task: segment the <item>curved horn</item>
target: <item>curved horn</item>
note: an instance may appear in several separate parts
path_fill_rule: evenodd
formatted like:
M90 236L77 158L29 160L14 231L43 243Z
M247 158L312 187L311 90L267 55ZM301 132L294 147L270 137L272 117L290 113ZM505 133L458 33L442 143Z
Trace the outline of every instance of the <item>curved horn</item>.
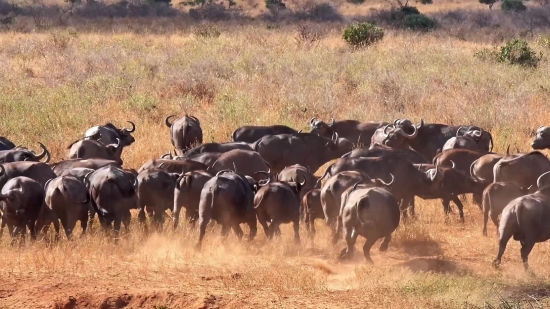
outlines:
M537 179L537 186L540 190L542 185L541 181L541 178L546 175L550 173L550 171L549 171L547 172L546 172L540 175Z
M450 160L450 162L452 163L452 167L454 170L455 166L456 166L454 161Z
M350 193L355 190L356 190L357 186L362 182L360 181L359 181L355 183L350 191Z
M333 136L333 140L334 142L338 141L339 137L338 133L334 131Z
M509 155L510 145L510 143L507 147L506 153L507 157Z
M126 121L132 125L132 128L131 129L123 128L123 130L124 132L131 133L135 132L135 129L136 127L134 123L130 121Z
M418 130L416 126L413 126L414 130L415 131L411 134L410 135L406 133L401 129L396 130L396 134L397 133L408 139L413 139L417 136L418 132Z
M387 131L386 133L387 130L390 126L390 124L389 124L385 126L383 132L384 135L387 135Z
M194 116L190 116L191 119L195 120L195 123L196 121L199 126L200 126L200 122L198 118Z
M334 118L331 118L331 120L329 124L328 123L329 126L333 126L335 122Z
M304 130L299 130L298 133L299 134Z
M215 176L218 176L224 173L234 173L234 171L227 169L219 171L218 171Z
M421 117L420 125L415 127L419 128L424 127L424 121Z
M313 125L314 121L315 120L318 118L314 117L310 119L310 124Z
M254 174L263 174L267 176L267 182L262 184L262 185L266 185L270 183L272 180L272 175L269 173L265 171L256 171L258 172L254 172Z
M36 159L40 160L45 157L46 157L45 161L42 163L48 163L50 160L50 154L46 147L42 144L43 143L38 142L40 146L43 150L42 154L36 155Z
M0 168L1 172L0 170L0 176L4 175L5 173L5 167L4 166L0 164Z
M171 128L172 124L169 120L171 119L169 118L175 117L175 115L171 115L165 118L165 123L167 127Z
M385 183L382 179L378 179L381 183L387 186L391 186L393 184L394 180L395 179L393 174L391 172L390 174L391 178L392 178L390 182L389 183Z
M299 183L301 187L305 186L306 182L306 178L305 177L301 177L303 178L303 181L301 182L297 182Z
M516 151L516 153L520 153L520 151L518 147L516 146L518 145L515 145Z
M166 159L167 157L170 158L171 154L171 150L170 153L163 154L160 158L162 159Z
M396 119L395 119L393 124L394 126L394 127L398 125L398 124L401 120L402 119L398 118Z
M47 188L49 184L53 179L49 179L45 184L44 187L44 191L47 191Z
M476 129L473 133L473 137L474 136L478 138L481 137L482 133L481 131L477 130Z
M96 171L92 171L88 173L84 176L83 181L85 185L89 190L90 188L90 183L89 176L95 172Z
M456 137L462 136L460 134L461 130L465 127L461 126L460 126L456 133Z

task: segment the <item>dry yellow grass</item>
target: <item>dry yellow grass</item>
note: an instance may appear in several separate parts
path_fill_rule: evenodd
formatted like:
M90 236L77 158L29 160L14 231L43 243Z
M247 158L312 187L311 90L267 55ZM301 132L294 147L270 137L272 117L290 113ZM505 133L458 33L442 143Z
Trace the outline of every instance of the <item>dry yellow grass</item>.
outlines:
M542 124L549 124L550 69L545 59L536 71L484 62L472 57L475 51L489 45L465 41L443 31L422 35L389 30L381 43L366 50L352 50L343 43L339 26L327 26L318 44L309 45L296 42L296 25L269 30L263 23L240 26L229 23L216 25L221 31L220 38L196 38L188 28L164 35L138 34L127 32L101 33L72 29L55 29L36 33L0 32L0 133L16 143L36 147L39 140L50 148L56 161L66 157L68 143L82 136L86 127L110 121L122 126L127 119L137 123L136 143L124 151L125 166L137 169L148 159L157 157L171 149L164 116L185 111L200 118L206 141L227 141L235 127L247 124L286 124L307 131L310 117L371 120L391 120L398 117L453 124L477 124L493 132L497 151L503 152L509 143L527 152L531 132ZM290 227L284 227L282 238L268 243L262 233L255 241L238 243L232 234L224 243L219 238L219 227L209 230L202 253L193 249L198 234L184 226L174 232L166 224L166 234L145 236L138 222L133 222L130 234L117 247L98 233L49 247L44 241L13 249L5 236L0 243L0 308L142 308L265 308L482 308L485 301L497 305L498 293L509 299L539 299L548 293L550 243L536 244L529 261L535 275L525 274L519 259L519 244L511 241L499 271L490 267L498 246L493 226L488 237L481 237L481 213L474 204L466 203L466 223L459 223L455 213L446 223L440 202L417 200L419 220L399 227L387 253L372 252L375 265L365 265L359 250L353 262L341 263L335 257L344 244L330 245L329 230L320 221L314 245L302 230L303 244L298 248L292 244Z

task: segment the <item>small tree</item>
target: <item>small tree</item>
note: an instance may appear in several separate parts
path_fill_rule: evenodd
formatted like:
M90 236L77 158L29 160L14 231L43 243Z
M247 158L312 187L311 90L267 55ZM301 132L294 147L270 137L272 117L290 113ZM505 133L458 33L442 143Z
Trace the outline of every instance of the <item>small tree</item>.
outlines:
M346 27L343 34L343 38L346 42L354 47L364 47L372 45L379 41L383 38L384 34L383 29L373 24L369 23L360 23Z

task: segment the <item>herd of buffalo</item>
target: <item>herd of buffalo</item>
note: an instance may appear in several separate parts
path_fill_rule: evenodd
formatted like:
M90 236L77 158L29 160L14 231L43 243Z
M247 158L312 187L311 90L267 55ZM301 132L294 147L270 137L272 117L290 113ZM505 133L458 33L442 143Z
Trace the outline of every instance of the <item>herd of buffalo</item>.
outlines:
M210 220L220 223L224 238L232 229L240 240L244 234L239 224L248 224L250 241L256 236L258 222L269 239L280 234L280 224L292 223L295 242L300 243L299 224L304 223L311 238L315 236L314 219L323 219L330 228L334 245L344 235L347 246L340 254L342 259L352 256L358 234L367 239L362 250L367 261L372 262L369 251L377 240L384 238L379 250L385 251L400 220L415 216L415 197L441 200L445 214L451 212L450 201L457 205L461 221L465 219L460 195L471 194L484 215L483 235L487 235L487 223L489 216L497 227L499 238L499 252L493 263L497 268L510 237L521 242L521 256L526 270L528 266L528 256L535 243L550 240L550 160L538 150L550 148L550 127L540 127L532 144L533 152L499 154L492 152L493 139L490 133L477 126L414 123L407 119L397 119L393 122L323 121L317 118L310 119L311 133L301 133L285 125L241 127L234 131L231 143L204 143L200 120L186 114L179 118L171 116L165 120L175 152L148 161L138 170L123 168L122 150L134 144L135 125L130 121L131 128L119 128L110 123L86 129L83 137L69 145L69 159L50 164L50 154L44 144L40 154L0 136L0 195L1 231L7 226L13 243L29 231L33 240L53 223L57 240L61 226L69 239L79 220L84 234L96 215L105 231L113 231L116 241L122 224L128 230L132 209L139 210L138 220L144 225L149 217L153 226L162 227L168 208L172 213L173 227L178 228L181 209L185 208L185 218L193 228L198 220L200 247ZM320 178L313 174L328 162L332 163Z

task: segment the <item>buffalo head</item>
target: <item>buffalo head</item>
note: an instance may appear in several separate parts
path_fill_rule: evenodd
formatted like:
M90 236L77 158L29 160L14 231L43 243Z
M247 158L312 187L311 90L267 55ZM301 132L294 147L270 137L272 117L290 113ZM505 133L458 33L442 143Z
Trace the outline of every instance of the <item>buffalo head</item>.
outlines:
M544 126L542 126L537 129L535 138L531 145L531 147L535 150L540 150L548 148L550 148L550 127Z
M323 121L315 117L310 119L311 134L312 133L317 133L322 136L332 136L333 132L332 127L335 121L332 117L331 120L328 124Z

